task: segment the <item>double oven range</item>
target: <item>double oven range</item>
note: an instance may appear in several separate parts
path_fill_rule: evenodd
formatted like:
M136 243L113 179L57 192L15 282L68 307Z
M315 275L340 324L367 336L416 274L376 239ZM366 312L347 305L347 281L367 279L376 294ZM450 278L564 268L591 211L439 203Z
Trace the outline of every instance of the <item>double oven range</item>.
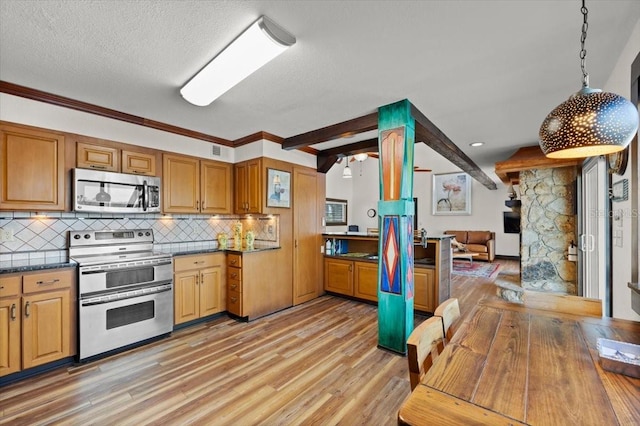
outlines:
M71 231L69 235L69 257L79 264L78 276L79 296L79 361L116 349L131 345L169 333L173 330L173 271L171 254L153 252L153 231L149 229L134 230Z

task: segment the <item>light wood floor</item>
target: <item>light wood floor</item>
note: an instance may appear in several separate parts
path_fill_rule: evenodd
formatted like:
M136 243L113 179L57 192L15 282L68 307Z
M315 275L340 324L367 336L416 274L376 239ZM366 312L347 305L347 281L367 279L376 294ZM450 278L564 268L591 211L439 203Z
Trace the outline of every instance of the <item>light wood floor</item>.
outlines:
M0 424L25 425L48 424L75 425L140 425L147 424L178 425L187 424L228 425L297 425L301 424L394 425L399 407L410 391L406 358L377 348L377 310L375 306L331 296L324 296L310 302L249 323L241 323L226 317L176 332L170 337L146 346L78 367L62 368L0 389ZM452 295L459 298L463 316L482 297L492 297L495 291L491 282L454 275L452 281ZM498 260L505 272L518 273L518 262Z

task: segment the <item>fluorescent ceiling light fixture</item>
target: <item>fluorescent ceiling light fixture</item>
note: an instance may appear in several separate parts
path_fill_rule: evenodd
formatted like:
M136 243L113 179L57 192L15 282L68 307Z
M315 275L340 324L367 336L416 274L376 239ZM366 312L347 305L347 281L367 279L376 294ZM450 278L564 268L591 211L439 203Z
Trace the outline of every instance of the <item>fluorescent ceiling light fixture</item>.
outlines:
M184 99L197 106L207 106L235 85L286 50L296 42L295 37L277 25L266 16L262 16L248 28L184 85L180 91Z
M479 147L484 145L484 142L472 142L474 143L470 143L469 146L474 147Z

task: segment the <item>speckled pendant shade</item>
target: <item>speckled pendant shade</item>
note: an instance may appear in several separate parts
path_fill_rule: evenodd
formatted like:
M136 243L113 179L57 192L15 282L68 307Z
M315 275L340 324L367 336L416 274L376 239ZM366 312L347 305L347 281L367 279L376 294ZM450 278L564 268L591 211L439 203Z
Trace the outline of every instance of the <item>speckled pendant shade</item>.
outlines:
M631 102L619 95L585 87L554 109L546 118L542 124L539 134L541 149L548 158L580 158L593 156L604 155L623 150L631 141L638 129L638 111Z

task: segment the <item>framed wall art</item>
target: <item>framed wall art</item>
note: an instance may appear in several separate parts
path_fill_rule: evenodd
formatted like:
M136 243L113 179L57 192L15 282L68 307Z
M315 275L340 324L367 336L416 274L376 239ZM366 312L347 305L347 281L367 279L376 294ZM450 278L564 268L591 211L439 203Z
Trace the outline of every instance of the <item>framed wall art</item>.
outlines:
M267 207L271 207L290 208L290 196L291 192L290 185L291 180L290 178L291 174L289 172L268 168L267 171Z
M456 173L433 174L432 202L432 215L471 215L471 177L467 174L463 172L455 172Z

